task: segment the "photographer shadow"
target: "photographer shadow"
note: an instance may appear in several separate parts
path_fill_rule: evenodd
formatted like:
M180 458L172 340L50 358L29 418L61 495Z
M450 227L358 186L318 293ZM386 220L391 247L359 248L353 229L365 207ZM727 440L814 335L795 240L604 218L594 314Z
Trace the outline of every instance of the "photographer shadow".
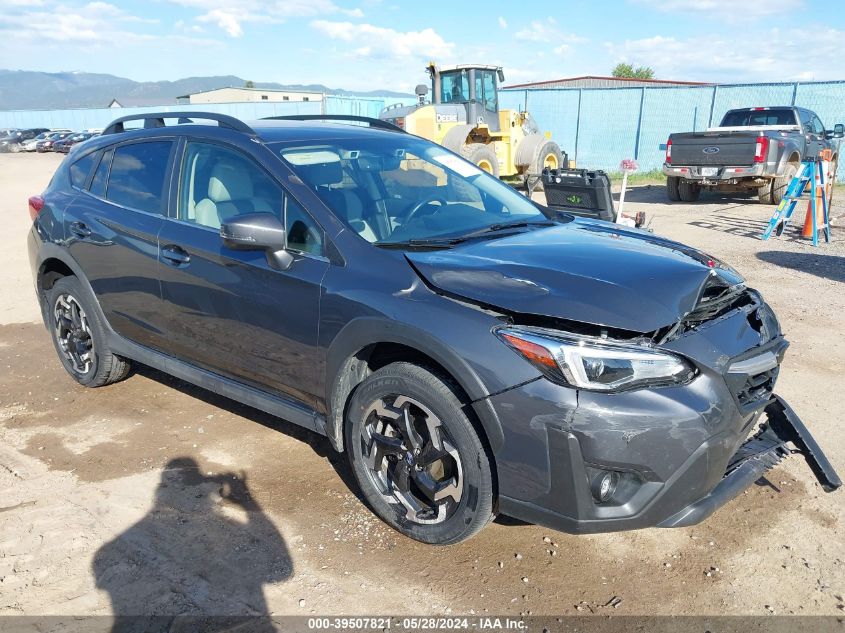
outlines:
M97 587L109 592L114 616L113 633L144 631L275 631L262 588L265 584L282 582L292 576L293 564L282 536L250 494L244 474L226 473L213 476L205 476L192 458L180 457L170 461L163 470L153 507L145 517L97 551L92 565Z

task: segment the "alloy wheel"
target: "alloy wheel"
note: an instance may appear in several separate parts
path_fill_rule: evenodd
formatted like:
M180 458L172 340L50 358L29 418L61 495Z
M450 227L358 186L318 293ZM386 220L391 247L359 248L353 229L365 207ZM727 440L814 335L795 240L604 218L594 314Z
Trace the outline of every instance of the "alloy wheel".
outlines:
M365 413L360 439L367 475L386 501L392 505L408 520L420 524L437 524L447 520L459 506L463 490L463 470L459 453L438 416L417 400L403 395L394 395L381 398L372 404Z
M85 312L76 298L70 294L64 293L57 297L54 306L54 332L61 352L75 373L85 375L90 371L94 361L95 353L89 321Z

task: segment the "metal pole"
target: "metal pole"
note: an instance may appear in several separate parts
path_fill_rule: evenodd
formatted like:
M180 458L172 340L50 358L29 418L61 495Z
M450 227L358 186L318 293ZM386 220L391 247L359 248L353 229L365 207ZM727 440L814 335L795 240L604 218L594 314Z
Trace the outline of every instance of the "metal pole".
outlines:
M708 119L708 123L707 128L712 127L715 102L718 86L713 86L713 93L711 99L710 110Z
M792 97L791 105L795 107L797 95L797 91L799 84L799 82L794 82L793 86Z
M578 102L576 120L575 142L574 155L575 164L578 165L578 148L580 129L581 107L582 93L582 89L579 88L578 93Z
M641 96L639 108L637 127L635 140L634 155L634 159L637 160L639 159L639 149L641 132L643 111L644 103L645 89L644 85L641 89Z

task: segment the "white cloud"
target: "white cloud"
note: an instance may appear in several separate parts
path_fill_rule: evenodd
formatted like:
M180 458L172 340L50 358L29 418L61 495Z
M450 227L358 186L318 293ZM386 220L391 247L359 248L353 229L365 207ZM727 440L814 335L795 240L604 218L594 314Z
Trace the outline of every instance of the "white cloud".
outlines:
M561 55L572 52L572 45L586 41L585 38L569 33L563 31L557 26L557 22L553 17L549 17L544 20L536 20L531 22L530 25L516 32L514 36L517 40L534 43L545 43L556 45L553 49L556 54Z
M498 18L498 23L501 29L506 29L508 28L508 24L504 17L500 16Z
M96 43L133 40L154 39L155 35L127 30L126 25L130 23L154 23L156 20L146 20L130 14L114 5L98 1L79 6L59 5L48 8L39 8L36 3L36 10L16 12L5 15L0 23L0 37L15 40L26 40L32 38L42 41L44 24L49 25L50 41L63 42ZM34 6L28 3L27 8Z
M419 31L409 31L403 32L366 23L359 23L316 20L311 22L312 27L331 39L340 40L355 45L361 45L351 50L354 55L361 57L398 58L449 58L453 55L454 44L445 41L437 32L430 28Z
M817 79L839 79L845 59L842 49L845 32L833 28L808 30L794 29L782 30L776 28L756 33L753 37L734 38L723 35L705 35L684 39L662 36L604 44L615 63L620 61L653 67L656 78L720 82L800 80L809 77Z
M714 19L731 21L746 20L798 9L803 5L803 0L766 0L762 2L754 2L753 6L743 7L735 0L632 0L636 4L645 5L662 12L676 12L706 14L710 14Z
M231 37L239 37L243 35L242 23L250 21L259 21L261 16L235 10L213 9L197 18L200 22L217 24L216 25Z
M365 15L361 8L344 9L340 7L331 0L275 0L271 2L260 0L166 0L172 3L201 11L196 19L201 22L214 24L231 37L236 38L244 35L244 23L260 23L265 24L280 23L291 18L296 18L322 16L340 13L353 18L361 18Z

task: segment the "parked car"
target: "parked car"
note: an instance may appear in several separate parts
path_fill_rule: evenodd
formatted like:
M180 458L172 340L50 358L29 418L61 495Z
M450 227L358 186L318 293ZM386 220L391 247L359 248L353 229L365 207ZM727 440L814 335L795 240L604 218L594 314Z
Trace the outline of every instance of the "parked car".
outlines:
M652 234L543 208L451 151L384 122L353 117L358 126L314 119L259 121L252 126L218 113L123 116L64 160L44 194L30 198L29 256L44 320L64 369L80 384L96 388L125 378L133 361L148 365L325 435L336 450L346 452L363 495L375 513L401 533L427 543L456 543L473 535L499 513L575 533L692 525L740 493L791 451L801 452L825 491L842 484L811 434L773 387L788 344L773 311L733 268L700 251ZM163 125L173 116L209 119L220 125ZM147 116L145 128L125 131L124 124Z
M72 132L54 132L48 136L43 140L35 144L35 152L41 153L53 151L54 146L56 142L66 139L74 133Z
M70 149L77 144L89 139L96 135L89 132L83 132L81 133L73 134L62 140L56 141L53 145L53 151L60 153L69 153Z
M832 175L837 171L839 139L845 137L845 126L837 124L832 131L827 131L818 116L808 109L791 107L755 107L730 110L724 116L719 126L702 132L678 133L671 134L667 142L663 172L667 177L667 195L670 200L690 202L697 200L702 189L727 192L754 191L763 204L779 204L805 156L814 156L822 149L834 149Z
M32 129L17 130L0 137L0 152L10 152L14 153L23 151L23 144L28 141L34 138L39 134L47 130L43 128L30 128Z
M31 152L36 151L36 147L39 142L45 140L55 132L47 131L39 134L34 138L24 142L21 146L22 151L27 152Z

